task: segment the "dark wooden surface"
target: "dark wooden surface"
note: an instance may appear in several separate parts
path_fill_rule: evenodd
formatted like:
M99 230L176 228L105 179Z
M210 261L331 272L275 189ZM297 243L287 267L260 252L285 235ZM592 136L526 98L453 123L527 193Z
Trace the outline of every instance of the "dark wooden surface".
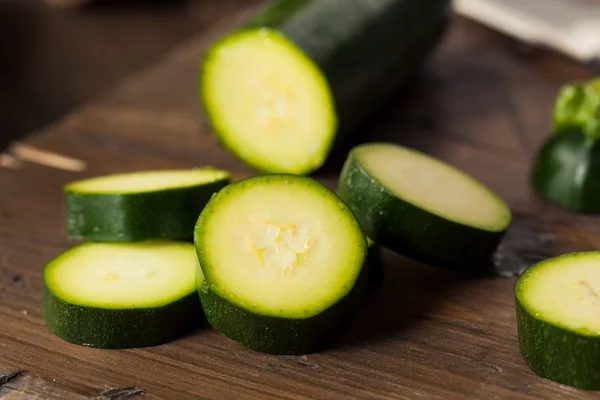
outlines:
M85 6L70 8L50 7L43 1L1 0L0 6L0 111L0 152L10 140L55 121L76 106L91 101L111 87L155 62L168 51L211 26L216 13L222 13L225 6L234 9L247 2L239 0L103 0L90 2Z
M518 354L513 297L514 277L469 277L428 267L385 252L385 283L368 301L352 328L328 351L301 357L273 356L252 353L209 328L171 343L153 348L112 351L71 345L51 335L40 318L41 270L45 262L73 244L66 241L61 186L68 181L97 174L153 168L213 165L232 170L238 179L254 173L220 148L202 122L196 95L196 71L199 56L212 40L246 16L253 8L249 5L233 12L224 6L204 33L168 55L164 60L87 107L83 107L53 126L30 135L25 142L38 148L83 160L88 165L84 172L67 171L27 162L0 169L0 396L9 399L78 399L82 398L123 399L129 396L158 399L263 399L270 398L357 399L592 399L594 395L535 377ZM559 211L537 199L527 184L531 155L548 133L550 109L558 86L567 80L587 77L587 71L557 56L520 49L512 42L464 20L456 19L445 41L410 92L396 98L364 131L363 140L389 140L412 146L442 158L482 180L509 202L515 214L513 226L496 257L499 270L512 271L545 257L569 251L594 249L600 245L600 221L592 217L578 217ZM339 163L334 162L317 177L334 187Z

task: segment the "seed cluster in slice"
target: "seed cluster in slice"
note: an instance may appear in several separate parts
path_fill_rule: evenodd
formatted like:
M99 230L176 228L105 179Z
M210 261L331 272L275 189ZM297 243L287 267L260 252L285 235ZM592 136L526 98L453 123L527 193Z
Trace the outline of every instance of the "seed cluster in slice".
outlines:
M73 182L64 187L67 209L67 231L69 238L77 240L95 241L126 242L152 240L186 239L192 237L194 224L200 212L212 194L230 182L229 172L210 168L201 169L152 171L136 172L97 177Z
M371 143L355 147L350 153L339 178L338 193L349 205L359 220L366 234L377 243L410 257L434 265L457 269L485 268L511 221L511 212L506 203L476 180L443 162L412 149L388 143Z
M351 211L332 191L311 178L288 175L262 175L231 184L213 197L200 216L195 231L195 239L204 280L199 290L206 316L211 325L229 337L250 348L268 353L293 354L312 352L339 333L351 318L360 291L367 248L366 239Z
M47 264L43 271L44 291L42 307L44 321L54 334L72 343L103 348L125 348L150 346L165 343L200 325L202 318L202 309L196 292L195 273L197 262L194 246L190 243L163 241L140 243L86 243L68 250Z
M569 254L548 259L530 267L519 278L515 287L515 296L520 350L524 359L533 371L540 376L564 384L585 389L600 390L600 252L585 252Z

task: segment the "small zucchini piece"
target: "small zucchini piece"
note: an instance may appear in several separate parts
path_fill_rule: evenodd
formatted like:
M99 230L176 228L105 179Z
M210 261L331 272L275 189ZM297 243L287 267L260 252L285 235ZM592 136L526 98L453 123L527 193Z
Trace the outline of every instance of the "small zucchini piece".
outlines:
M507 204L483 185L464 173L441 161L412 149L390 143L371 143L357 146L349 154L339 179L338 193L348 203L360 222L364 232L378 244L411 258L437 266L463 270L487 267L491 257L511 222L511 213Z
M81 180L67 184L64 189L67 212L67 233L69 238L75 240L117 242L130 242L154 240L186 239L192 237L194 225L203 207L214 193L230 182L229 172L210 168L202 169L147 171L109 175Z
M589 390L600 390L600 252L584 252L563 255L543 261L528 268L517 281L515 288L515 299L519 342L521 355L532 370L538 375L562 384Z
M274 354L306 354L322 348L341 333L349 324L362 297L366 278L363 274L367 251L366 239L355 217L345 203L332 191L313 179L299 176L274 174L256 176L229 185L213 197L201 214L195 229L195 241L203 279L198 278L200 298L209 323L226 336L255 351Z
M195 270L197 262L194 246L190 243L166 242L124 243L86 243L70 249L49 262L43 270L43 289L42 314L47 327L57 336L74 344L103 348L132 348L158 345L171 341L201 325L204 319L195 284Z
M585 213L600 213L600 146L598 140L600 136L600 78L588 82L564 85L556 100L553 117L553 133L543 144L537 152L531 174L531 184L540 196L560 207L574 212Z

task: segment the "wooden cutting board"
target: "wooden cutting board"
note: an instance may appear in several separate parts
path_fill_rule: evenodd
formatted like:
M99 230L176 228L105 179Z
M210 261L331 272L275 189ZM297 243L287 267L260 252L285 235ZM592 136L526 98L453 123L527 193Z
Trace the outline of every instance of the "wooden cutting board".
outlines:
M557 88L566 80L588 77L586 71L554 55L514 52L514 43L473 24L457 18L443 43L414 87L391 102L365 129L361 139L391 141L409 145L444 159L486 183L510 203L516 218L495 260L503 276L470 277L429 267L386 252L384 262L385 281L360 312L352 329L330 350L302 357L264 355L247 350L211 329L200 330L175 342L152 348L124 350L102 350L73 345L52 336L40 318L41 270L45 262L73 244L66 240L62 188L67 181L98 174L145 169L213 165L233 171L236 180L254 173L217 145L209 130L203 125L196 95L197 62L211 41L246 17L258 2L206 2L216 16L202 34L169 54L165 59L92 104L79 109L49 128L32 134L13 150L28 162L4 156L0 170L0 396L9 399L121 399L138 397L157 399L251 399L255 398L368 399L572 399L593 398L591 394L535 377L518 354L513 295L514 278L506 275L538 260L569 251L600 248L600 221L594 217L583 217L561 212L539 200L527 185L532 154L548 133L550 112ZM333 188L342 158L336 157L317 177ZM35 150L56 153L71 159L53 159Z

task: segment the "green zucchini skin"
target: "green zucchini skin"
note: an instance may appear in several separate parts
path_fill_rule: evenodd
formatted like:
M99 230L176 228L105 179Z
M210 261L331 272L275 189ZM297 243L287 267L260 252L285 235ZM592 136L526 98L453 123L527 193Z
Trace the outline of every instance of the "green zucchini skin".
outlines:
M537 153L531 175L531 184L541 197L566 210L583 213L600 213L600 146L598 141L587 136L575 129L570 129L553 134L542 146Z
M539 376L563 384L587 390L600 390L600 337L584 336L538 319L525 308L517 296L515 296L517 322L520 352L527 365Z
M230 182L228 178L196 187L176 188L153 192L118 194L87 194L65 189L67 216L67 234L69 239L76 240L115 242L132 242L167 239L188 239L193 237L194 226L198 216L212 195Z
M161 307L126 309L108 309L83 306L67 302L54 294L44 284L42 306L42 314L44 321L51 332L60 338L72 343L86 346L110 349L136 348L160 345L171 341L201 326L204 319L200 302L197 293L193 292L174 302Z
M292 319L261 315L251 311L237 305L210 288L209 284L203 279L197 279L199 296L208 322L211 326L232 340L254 351L274 355L301 355L313 353L323 349L347 330L352 323L357 310L362 303L368 276L364 267L354 286L345 297L329 308L317 315L303 319Z
M438 267L466 271L487 269L491 264L491 257L507 231L493 232L466 226L445 219L424 210L395 196L367 173L351 151L348 156L339 179L338 194L350 207L358 219L365 234L378 244L405 256Z
M447 27L450 14L450 0L278 0L269 5L248 22L244 29L267 28L277 30L290 40L316 63L328 80L334 97L341 130L351 130L360 124L387 100L418 68L440 40Z

